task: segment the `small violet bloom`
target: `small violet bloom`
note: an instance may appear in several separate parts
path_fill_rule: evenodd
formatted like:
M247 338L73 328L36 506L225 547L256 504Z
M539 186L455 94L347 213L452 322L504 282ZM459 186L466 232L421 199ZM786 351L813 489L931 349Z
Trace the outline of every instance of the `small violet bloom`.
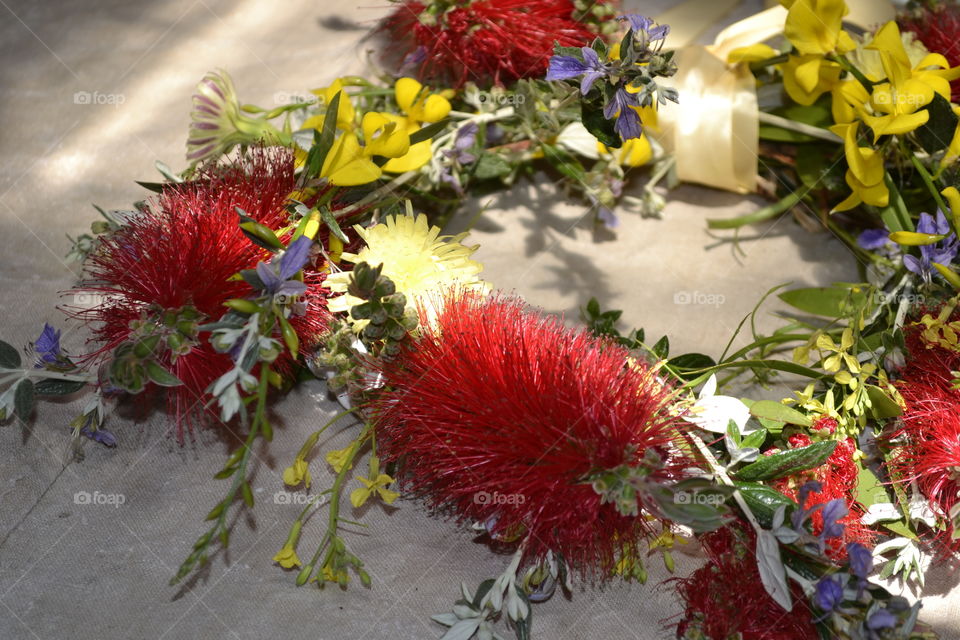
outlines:
M615 130L623 140L640 138L643 132L642 126L638 111L634 107L641 107L638 95L627 91L624 87L620 87L616 91L612 100L605 105L603 113L608 120L616 119Z
M851 572L858 578L858 593L857 597L859 598L865 588L867 578L873 567L873 555L871 551L859 543L851 542L846 545Z
M654 21L650 18L635 14L628 14L617 17L620 20L625 20L629 22L635 37L639 34L644 34L647 43L662 40L669 34L670 30L669 25L658 25L654 26Z
M268 264L263 262L258 263L256 270L257 275L264 284L264 290L270 295L287 297L292 299L300 296L306 292L306 284L297 280L290 279L299 272L308 261L313 240L307 237L303 236L292 242L280 258L278 266L275 260Z
M85 436L93 440L98 443L108 447L115 447L117 444L117 439L111 432L103 429L91 429L88 425L80 430L80 434Z
M868 618L866 625L869 632L869 638L872 640L878 640L882 637L878 632L882 630L895 628L897 624L897 618L886 609L879 609Z
M38 356L39 356L37 366L42 366L45 364L58 364L63 357L60 344L60 340L61 332L56 330L51 326L45 323L41 334L34 344L34 348Z
M884 229L868 229L859 234L857 240L857 244L863 249L871 251L875 251L883 248L890 243L888 230Z
M934 270L933 263L948 265L956 258L960 247L960 241L952 231L949 223L942 212L938 210L936 218L926 213L921 213L916 232L927 234L946 235L944 239L934 244L919 246L921 258L911 255L905 255L903 259L904 265L908 270L922 277L925 282L930 283Z
M583 75L581 82L581 94L586 95L592 87L595 81L609 73L608 67L601 62L597 53L591 47L581 47L583 61L574 56L555 55L550 58L546 80L550 81L571 79Z
M823 528L820 536L822 540L842 537L846 525L838 522L848 514L848 509L843 499L835 499L828 502L824 505L822 510L823 522Z
M833 578L828 576L821 579L816 586L815 602L820 609L826 612L830 612L836 609L841 603L843 599L843 589L840 583Z

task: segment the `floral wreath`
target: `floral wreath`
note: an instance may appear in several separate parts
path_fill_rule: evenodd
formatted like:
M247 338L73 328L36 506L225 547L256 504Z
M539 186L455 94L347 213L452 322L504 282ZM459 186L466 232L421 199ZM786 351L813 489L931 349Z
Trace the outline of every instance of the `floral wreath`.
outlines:
M282 475L285 485L304 491L305 505L273 559L297 584L371 585L370 568L350 550L350 510L376 500L391 506L401 495L480 534L488 545L512 554L503 574L463 588L451 612L432 616L447 639L531 637L532 606L579 582L646 581L645 558L656 553L671 568L673 546L695 540L707 558L702 569L670 581L685 610L670 626L681 639L936 638L918 619L921 603L891 592L887 578L922 586L926 561L960 550L960 194L956 188L960 147L960 55L953 49L960 9L950 2L918 2L892 20L856 30L843 0L792 0L726 30L712 47L670 49L670 28L638 15L620 15L612 2L404 1L377 29L389 42L381 78L342 77L303 100L271 109L241 104L227 71L209 72L194 93L185 170L144 186L155 194L129 211L108 211L70 251L85 267L75 292L93 303L64 310L91 329L91 350L75 357L60 348L60 334L47 324L26 354L0 341L0 417L29 420L37 399L90 392L71 429L77 456L86 442L120 445L106 423L110 404L151 391L167 402L179 443L203 425L215 425L243 441L215 475L229 486L172 582L187 578L230 541L231 513L255 507L249 467L254 446L273 439L269 405L304 376L322 378L345 410L309 436ZM709 221L713 229L734 229L784 214L831 231L861 259L861 282L766 293L737 334L774 293L794 308L777 331L721 355L671 354L667 336L650 345L642 329L618 330L621 313L591 301L574 329L484 282L465 233L446 237L440 227L466 195L507 185L542 167L589 204L597 225L616 229L618 203L655 215L665 203L656 185L689 179L735 190L758 189L776 202L741 219ZM677 121L694 131L721 112L696 114L698 95L727 104L732 127L754 127L758 153L746 165L731 156L736 175L691 164ZM344 419L356 422L353 442L323 455L336 474L332 488L314 490L309 463L326 429ZM719 392L743 375L763 383L782 373L804 381L783 401L741 399ZM327 524L316 551L300 548L301 529L321 511ZM624 183L640 166L651 165L641 199L623 196ZM721 69L714 85L696 86L688 70Z

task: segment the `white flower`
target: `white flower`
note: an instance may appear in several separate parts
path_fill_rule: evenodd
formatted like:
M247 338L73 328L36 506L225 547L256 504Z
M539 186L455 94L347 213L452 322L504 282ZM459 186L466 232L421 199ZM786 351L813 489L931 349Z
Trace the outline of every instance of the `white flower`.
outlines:
M728 426L731 419L736 424L741 435L747 435L757 429L747 427L750 416L749 408L740 400L730 396L716 395L717 382L715 373L706 381L699 394L698 399L683 417L687 421L706 431L723 434L727 432Z
M866 525L872 525L878 522L900 520L903 516L902 512L892 503L878 503L870 506L867 511L861 518L861 522Z

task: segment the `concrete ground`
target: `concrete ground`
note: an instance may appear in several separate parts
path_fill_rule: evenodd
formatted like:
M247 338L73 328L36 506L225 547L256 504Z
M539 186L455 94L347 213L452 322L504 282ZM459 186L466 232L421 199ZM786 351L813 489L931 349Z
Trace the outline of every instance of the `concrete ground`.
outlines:
M156 639L161 638L434 638L443 632L428 616L450 610L462 579L471 584L500 573L507 563L447 523L428 517L415 503L401 502L398 509L370 508L364 515L372 530L350 541L373 575L372 589L294 588L293 577L270 562L299 507L273 499L282 486L280 474L307 434L337 412L320 384L303 385L275 406L279 427L269 452L258 455L256 511L235 524L230 554L214 558L210 571L181 590L166 583L203 529L201 519L224 490L211 479L230 444L209 431L182 448L170 436L163 414L119 412L109 424L122 443L116 449L88 446L84 463L70 463L66 425L82 401L43 404L30 424L4 423L0 436L0 638ZM362 71L364 31L386 12L386 2L258 2L251 0L57 1L0 0L0 272L3 340L19 345L36 338L45 320L64 331L64 343L78 352L87 334L53 308L78 275L78 265L66 262L67 235L83 233L96 215L89 203L120 209L144 194L132 181L155 179L154 160L182 168L191 91L208 68L228 68L244 101L266 105L287 94L326 84L336 76ZM730 243L705 231L705 218L744 214L758 207L760 201L688 185L674 191L661 221L623 213L617 237L597 236L582 219L585 208L560 197L549 184L522 184L490 201L472 202L463 218L489 204L473 235L489 280L550 311L571 316L593 295L654 336L668 332L676 351L717 352L763 291L785 282L810 285L855 277L853 261L838 241L825 234L808 234L789 219L745 231L739 257ZM673 595L659 582L669 576L653 559L649 584L577 589L571 601L559 598L535 608L535 638L667 638L661 624L679 611ZM931 573L924 618L948 638L960 637L955 598L947 597L957 579ZM77 492L123 497L123 505L75 504ZM672 2L634 2L632 8L656 15ZM342 447L355 427L344 422L328 444ZM688 574L699 561L680 555L676 572ZM300 549L308 549L320 534L316 526L307 530ZM316 485L324 485L325 464L313 467ZM760 3L749 2L736 13L743 16ZM764 393L782 397L782 387Z

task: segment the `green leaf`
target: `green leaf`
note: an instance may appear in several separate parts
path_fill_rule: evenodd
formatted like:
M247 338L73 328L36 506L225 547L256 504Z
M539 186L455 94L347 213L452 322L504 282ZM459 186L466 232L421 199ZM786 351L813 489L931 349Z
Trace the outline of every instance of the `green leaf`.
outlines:
M183 384L181 380L154 361L151 360L144 363L146 372L151 381L160 386L169 387L179 386Z
M35 406L34 383L27 379L22 379L17 385L14 394L14 404L15 412L21 420L27 420L33 412Z
M584 127L602 143L611 148L618 148L622 147L622 141L615 128L615 122L606 118L603 114L603 102L601 98L592 100L581 99L581 119Z
M879 523L885 528L899 536L914 540L918 540L917 534L902 520L898 521Z
M699 369L703 369L715 366L716 362L710 357L706 355L698 353L688 353L671 358L668 364L675 369L689 369L694 370Z
M808 469L815 468L823 464L832 453L836 446L837 441L823 441L803 447L783 451L769 456L765 456L741 469L735 474L737 479L743 481L764 481L789 476Z
M545 143L541 143L541 147L548 162L562 174L568 178L582 184L586 183L587 179L586 172L578 159L571 154L553 145Z
M865 385L866 390L872 406L870 411L876 419L886 419L899 416L902 412L902 407L881 388L874 385Z
M62 380L54 379L44 379L39 381L35 385L35 392L40 395L50 395L55 396L68 395L79 391L85 387L87 383L83 381Z
M165 183L161 183L142 181L135 181L136 184L152 192L157 193L162 193L165 186L169 186Z
M868 467L863 466L862 461L857 461L858 472L858 476L854 498L859 503L866 509L876 504L889 503L891 502L889 495L873 471Z
M734 484L761 526L768 529L772 527L773 517L779 507L783 506L786 510L786 517L789 517L790 512L796 508L796 503L785 495L766 485L756 482L742 482L736 481Z
M254 497L250 486L248 482L244 481L241 487L241 491L243 499L248 508L254 508Z
M450 123L450 119L447 118L423 127L410 135L410 144L411 146L420 142L431 139L438 133L444 130Z
M250 221L246 222L241 222L239 226L246 237L251 240L254 244L271 251L281 250L285 247L273 231L267 227L255 221Z
M4 341L0 341L0 368L7 369L16 369L21 367L21 359L20 355L16 349Z
M831 287L816 287L796 289L777 294L779 298L788 304L801 311L815 315L834 318L844 316L852 307L862 305L866 300L866 285L855 291L848 287L835 286Z
M958 116L954 113L949 100L938 94L934 94L934 98L926 108L929 114L929 120L914 132L921 147L930 154L946 149L952 141L959 121Z
M669 353L669 341L668 336L665 335L656 342L652 348L653 354L662 359L667 358Z
M767 435L767 430L764 428L760 428L743 438L741 445L742 448L760 448L765 442Z
M323 221L334 235L344 243L349 244L349 239L341 229L336 219L330 210L324 209L321 213L321 217Z
M481 180L502 177L509 174L512 170L510 164L499 155L492 152L484 152L480 156L475 166L475 169L473 174L476 179Z
M793 424L801 426L810 426L813 422L808 416L793 408L778 402L767 400L761 400L753 403L750 407L750 414L758 418L763 418L779 422Z

